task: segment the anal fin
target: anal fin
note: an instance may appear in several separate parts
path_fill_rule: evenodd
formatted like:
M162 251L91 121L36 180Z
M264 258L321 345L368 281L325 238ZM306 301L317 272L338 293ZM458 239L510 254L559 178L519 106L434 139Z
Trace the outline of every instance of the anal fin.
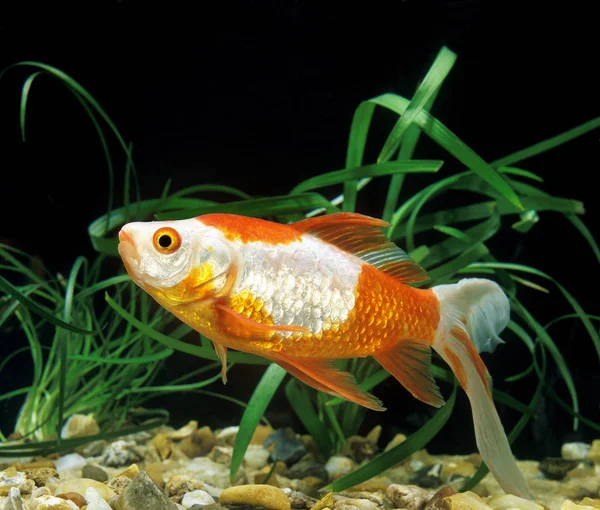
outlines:
M258 323L229 308L225 304L219 303L214 305L220 317L220 322L225 331L230 335L236 338L259 340L270 340L274 334L287 332L296 333L310 333L310 330L302 326L290 325L271 325Z
M416 398L435 407L441 407L445 402L434 380L431 370L431 349L428 345L415 341L410 340L399 342L394 348L374 355L375 359L389 372Z
M322 391L348 400L375 411L384 411L381 401L371 394L361 389L356 383L355 379L350 373L338 370L335 366L333 360L308 358L292 358L279 353L272 359L293 375L310 386Z

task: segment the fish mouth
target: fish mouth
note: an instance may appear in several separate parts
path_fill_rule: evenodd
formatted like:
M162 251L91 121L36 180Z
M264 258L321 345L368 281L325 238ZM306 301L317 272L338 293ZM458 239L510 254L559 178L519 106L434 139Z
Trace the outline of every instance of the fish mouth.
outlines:
M128 274L133 277L136 273L137 268L139 268L139 253L130 235L123 228L119 231L118 238L119 238L118 251L122 259Z

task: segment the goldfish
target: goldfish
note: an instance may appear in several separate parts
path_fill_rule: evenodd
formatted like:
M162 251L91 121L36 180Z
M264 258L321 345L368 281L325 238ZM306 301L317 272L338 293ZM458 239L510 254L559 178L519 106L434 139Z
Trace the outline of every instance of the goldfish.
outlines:
M228 348L261 356L277 364L309 386L376 411L386 410L378 398L359 387L351 374L337 369L334 360L371 356L421 402L440 408L445 402L431 372L432 348L451 368L470 401L477 446L488 467L505 492L530 499L526 481L516 463L492 398L492 380L479 352L492 351L501 340L499 334L510 320L509 300L498 284L488 279L466 278L456 283L423 288L415 284L429 281L426 271L386 236L387 222L357 213L336 213L285 224L230 214L208 214L183 220L132 222L120 228L118 251L132 280L174 316L212 341L221 362L224 383Z

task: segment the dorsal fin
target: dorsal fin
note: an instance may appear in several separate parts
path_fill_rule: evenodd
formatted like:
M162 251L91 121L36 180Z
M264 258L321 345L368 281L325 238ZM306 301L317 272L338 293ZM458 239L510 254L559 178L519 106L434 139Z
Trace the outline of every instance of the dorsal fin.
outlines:
M301 232L310 234L322 240L348 252L360 258L365 262L388 274L406 283L422 282L429 279L423 268L410 258L405 251L385 237L384 228L390 226L386 221L355 213L336 213L329 215L299 221L292 224L295 229Z

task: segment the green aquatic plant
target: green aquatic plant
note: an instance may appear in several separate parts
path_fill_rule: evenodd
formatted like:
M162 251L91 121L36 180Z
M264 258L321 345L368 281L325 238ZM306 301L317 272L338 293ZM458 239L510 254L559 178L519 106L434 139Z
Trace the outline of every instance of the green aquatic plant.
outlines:
M90 224L88 233L99 258L87 268L87 261L78 258L68 281L34 279L7 248L0 253L9 262L2 268L32 277L26 285L15 286L6 279L0 281L7 305L0 320L16 317L30 343L34 369L33 385L0 397L6 399L33 392L22 408L18 423L23 424L22 432L44 440L59 432L65 417L74 412L92 412L99 417L104 434L117 434L135 407L160 392L195 391L220 378L216 354L206 337L196 342L183 341L192 331L152 304L146 294L136 292L126 275L101 279L101 263L117 255L116 230L129 220L180 219L207 213L224 212L268 218L285 223L324 213L356 210L361 193L374 178L390 180L380 217L389 222L388 237L402 246L427 270L431 285L452 283L468 275L484 275L499 282L510 298L513 312L507 334L521 340L532 356L529 368L507 380L537 379L536 389L527 403L495 388L494 399L522 414L509 436L512 443L535 414L538 399L545 393L572 415L574 428L581 422L599 431L599 424L580 415L578 394L571 371L549 329L558 320L579 320L584 326L600 359L600 338L594 326L597 316L588 315L564 286L536 268L498 260L488 247L505 222L523 236L549 212L559 213L585 238L600 263L600 248L580 217L585 211L580 201L550 195L541 189L542 178L516 164L600 127L600 117L562 134L492 162L486 162L429 112L457 56L444 47L410 100L390 93L362 102L355 111L349 135L345 168L305 179L284 196L253 197L227 186L202 184L172 192L169 180L160 198L141 200L131 151L104 110L77 82L57 69L33 61L16 64L35 70L25 81L21 99L21 130L25 138L25 114L32 83L42 74L59 80L77 97L96 128L106 155L111 193L107 213ZM312 389L292 377L285 382L285 392L296 414L325 456L343 449L349 436L358 433L366 409ZM444 407L400 445L374 458L356 471L328 486L329 490L343 490L376 475L425 446L438 434L453 412L456 395L455 379L448 368L433 365L434 376L454 388ZM246 353L231 353L229 363L252 363L268 365L244 412L233 452L230 476L235 476L255 429L287 373L278 366ZM406 179L413 173L433 175L441 171L445 161L412 159L421 135L425 134L462 166L401 200ZM530 287L543 293L559 291L573 312L543 326L519 299L519 287ZM165 386L152 386L161 363L176 350L214 362ZM374 162L364 162L368 135L377 108L393 112L398 118ZM391 376L371 359L341 360L344 369L352 372L363 389L369 390ZM123 206L114 208L114 167L102 125L115 135L126 157ZM87 392L94 377L113 377L113 370L120 370L128 384L119 389L107 384L98 388L88 406L73 397ZM568 390L570 402L566 402L544 383L547 366L553 362ZM55 335L48 354L44 357L39 331L50 326ZM461 190L461 201L453 208L439 209L439 197L452 196ZM487 473L484 464L465 486L470 488ZM219 203L209 198L215 193L230 194L234 200ZM0 454L12 454L23 446L0 445ZM72 444L55 440L40 445L58 449ZM326 192L339 185L343 193L332 199L326 198ZM204 369L216 373L199 381L189 382ZM136 200L130 201L131 188L136 188ZM104 295L100 303L93 296Z

